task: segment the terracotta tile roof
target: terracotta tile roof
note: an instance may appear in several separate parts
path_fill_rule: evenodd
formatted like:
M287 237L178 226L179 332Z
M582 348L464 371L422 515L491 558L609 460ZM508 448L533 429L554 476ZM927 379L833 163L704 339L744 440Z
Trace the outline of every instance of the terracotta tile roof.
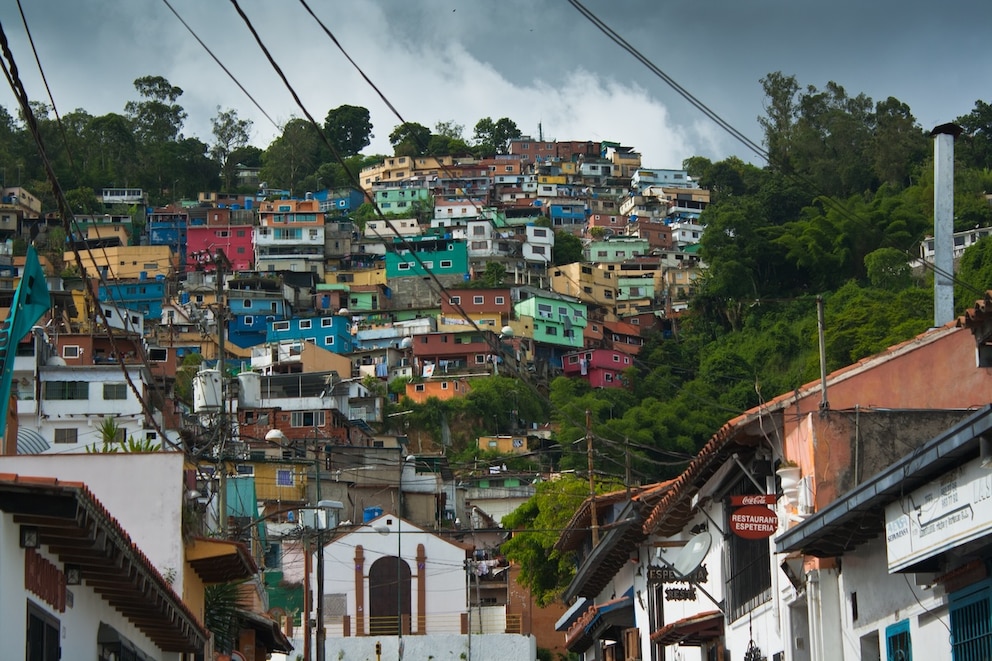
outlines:
M209 633L143 553L133 542L120 524L82 482L63 481L56 478L26 476L10 473L0 473L0 510L13 514L15 523L34 526L39 530L41 542L64 563L80 566L83 582L115 609L130 620L162 650L170 652L202 652Z
M672 484L675 480L670 480L665 482L631 488L630 493L625 489L597 495L595 500L598 507L611 506L625 501L629 498L633 502L651 507L657 502ZM592 498L586 498L576 511L564 529L555 545L556 550L567 551L576 549L588 538L591 527L591 514ZM597 511L600 515L603 510Z
M603 324L604 328L623 334L632 336L639 337L641 333L641 328L636 325L621 321L604 321Z

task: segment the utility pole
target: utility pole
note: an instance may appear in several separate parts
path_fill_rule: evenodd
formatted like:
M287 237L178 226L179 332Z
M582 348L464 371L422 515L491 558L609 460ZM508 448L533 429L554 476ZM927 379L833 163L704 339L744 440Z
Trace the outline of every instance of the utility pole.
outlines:
M599 544L599 530L594 477L593 448L593 437L591 423L591 412L587 409L585 413L586 438L587 454L588 474L590 493L590 509L591 523L592 545L594 549Z
M823 297L818 295L816 298L818 337L820 366L821 400L819 408L821 412L829 410L829 402L827 394L827 384L826 361L824 308L824 302Z
M222 250L218 248L214 254L209 257L215 266L216 288L216 305L215 321L217 328L218 359L217 366L220 382L220 409L218 425L218 452L219 468L218 521L222 537L226 538L228 534L227 495L227 470L224 456L230 429L227 415L228 391L225 370L225 336L226 304L224 300L224 275L230 264Z
M632 480L631 462L629 438L626 435L624 439L625 457L625 480L627 497L629 500L630 495Z

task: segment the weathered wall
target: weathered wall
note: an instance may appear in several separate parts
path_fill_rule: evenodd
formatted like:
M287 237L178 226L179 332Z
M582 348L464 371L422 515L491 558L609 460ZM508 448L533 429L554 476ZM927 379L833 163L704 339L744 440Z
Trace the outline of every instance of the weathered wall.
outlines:
M815 487L818 509L824 507L840 495L847 492L954 425L973 412L956 410L936 411L905 411L858 409L843 411L827 411L818 421L812 444L816 469Z

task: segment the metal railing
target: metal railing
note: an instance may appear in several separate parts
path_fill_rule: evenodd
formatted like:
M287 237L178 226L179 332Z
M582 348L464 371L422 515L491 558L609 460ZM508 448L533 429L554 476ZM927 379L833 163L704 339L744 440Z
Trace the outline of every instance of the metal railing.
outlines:
M432 614L418 616L402 615L402 635L407 636L442 634L518 634L522 633L522 618L520 614L506 613L504 607L493 607L473 608L471 612ZM398 621L395 615L355 618L349 615L327 615L324 619L327 638L341 638L369 636L398 635Z

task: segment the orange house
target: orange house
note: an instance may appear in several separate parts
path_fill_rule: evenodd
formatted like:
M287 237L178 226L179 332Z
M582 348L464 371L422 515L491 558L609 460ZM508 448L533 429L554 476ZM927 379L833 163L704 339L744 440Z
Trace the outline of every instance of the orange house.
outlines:
M410 382L406 384L406 396L416 403L421 404L431 397L441 400L445 400L466 396L471 389L467 376L454 376L426 379L421 382Z

